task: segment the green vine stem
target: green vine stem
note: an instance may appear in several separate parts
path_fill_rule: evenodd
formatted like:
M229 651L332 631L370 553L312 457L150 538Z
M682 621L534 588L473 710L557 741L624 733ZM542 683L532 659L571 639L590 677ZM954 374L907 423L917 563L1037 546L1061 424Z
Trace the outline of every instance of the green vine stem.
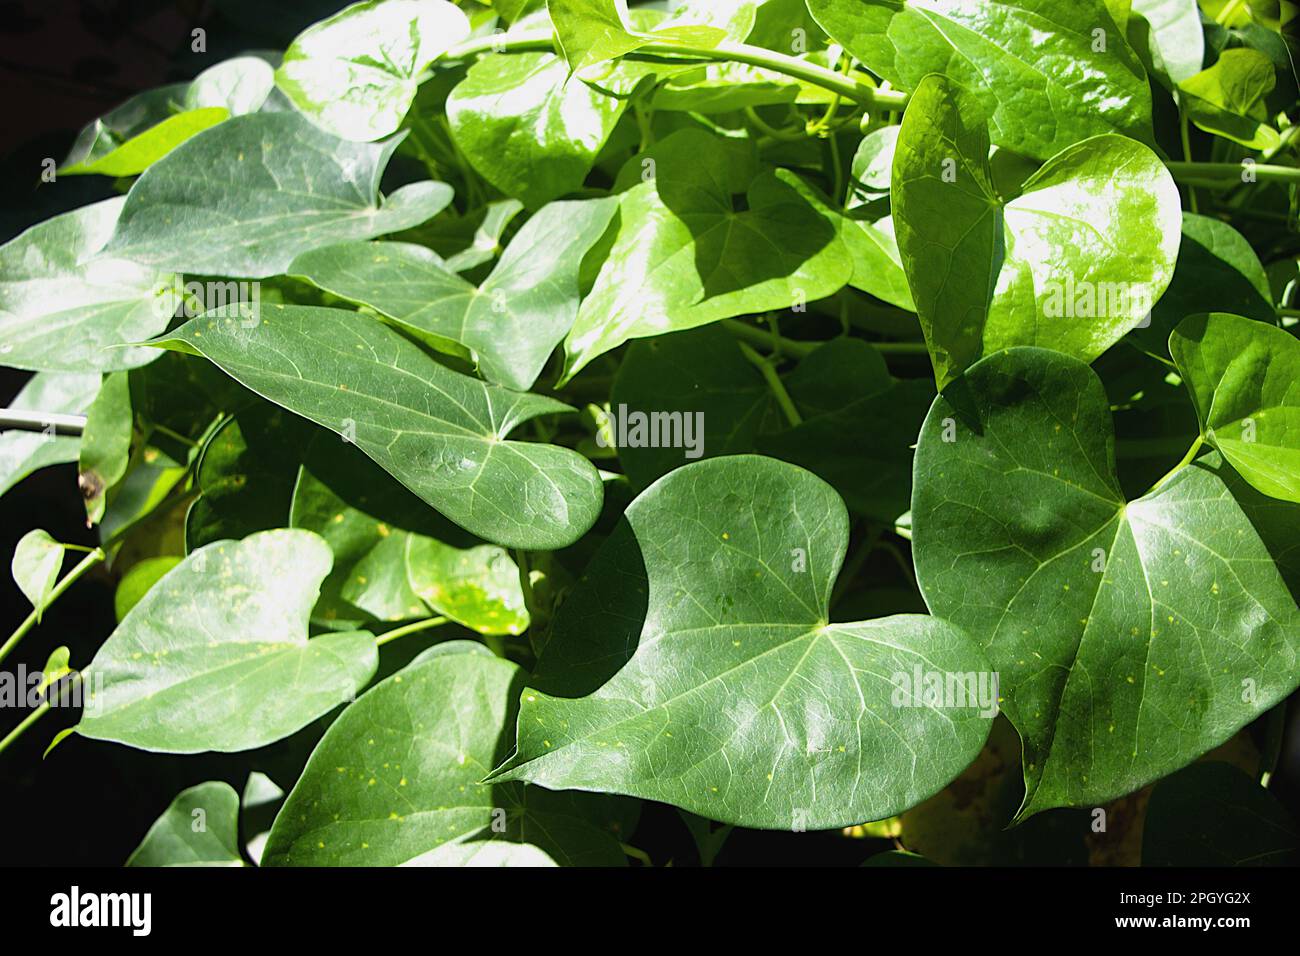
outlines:
M1258 183L1273 182L1287 184L1300 184L1300 168L1252 162L1201 162L1167 161L1166 166L1177 181L1187 184L1192 184L1214 188L1231 188L1243 183L1242 175L1248 171Z
M448 623L449 619L442 616L437 616L404 625L388 631L376 638L376 647L380 647L401 637Z
M44 605L44 609L48 609L72 584L92 568L104 560L106 556L102 548L96 548L89 551L84 558L55 585ZM1 663L23 638L37 623L37 613L34 608L0 648L0 661Z
M723 42L713 47L701 47L675 42L652 42L626 54L624 58L633 60L654 59L665 56L692 57L715 61L733 61L774 71L817 86L869 110L896 112L905 109L910 93L880 89L852 77L795 57L743 43ZM1251 164L1184 161L1166 161L1166 166L1178 182L1210 188L1230 188L1240 184L1243 170L1251 168L1256 182L1300 183L1300 168L1260 163ZM551 32L526 32L516 36L498 35L476 38L451 48L440 57L439 61L461 61L483 53L557 52Z
M737 343L744 357L758 368L789 424L793 427L802 424L802 418L780 378L772 362L742 341Z
M548 626L550 617L548 608L542 606L532 585L531 570L528 553L522 549L512 549L512 555L518 568L520 588L529 617L528 631L534 641Z
M760 47L734 42L723 42L714 47L701 47L675 42L651 42L623 56L628 59L643 59L664 56L689 56L707 60L732 61L767 69L819 86L857 104L881 110L899 110L906 104L908 94L881 90L834 71L809 62ZM439 60L453 61L462 60L483 53L556 52L551 32L523 32L516 36L498 35L476 38L451 48Z
M0 753L4 752L10 745L18 739L51 708L47 700L36 708L6 736L0 742Z
M928 355L928 346L923 342L871 342L872 347L884 355Z
M11 744L17 740L49 711L51 707L48 695L45 700L28 714L13 730L0 741L0 753L4 752ZM70 677L70 689L75 687L80 681L82 676L80 672L72 671ZM65 674L53 681L47 681L39 688L42 694L64 676L69 676Z
M782 337L771 331L767 332L733 319L724 319L719 323L737 338L751 345L771 350L776 345L785 353L797 358L805 357L824 343L820 342L802 342Z
M1186 109L1180 103L1179 116L1180 139L1184 162L1193 163L1189 134L1189 122ZM1187 189L1190 211L1195 214L1199 212L1197 196L1195 186L1187 183Z
M1198 435L1181 460L1171 469L1151 486L1145 494L1149 495L1163 486L1177 473L1192 462L1201 449L1204 443L1204 435Z

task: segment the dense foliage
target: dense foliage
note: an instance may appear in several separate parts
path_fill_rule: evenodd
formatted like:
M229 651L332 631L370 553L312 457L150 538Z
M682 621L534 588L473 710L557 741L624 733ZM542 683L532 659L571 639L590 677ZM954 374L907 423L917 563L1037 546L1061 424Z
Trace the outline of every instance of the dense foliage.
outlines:
M91 661L52 652L15 739L70 693L84 709L70 733L159 753L249 752L243 798L221 779L183 791L144 838L131 864L617 865L670 860L639 820L647 800L677 808L707 866L734 827L843 832L874 862L1286 862L1300 838L1271 789L1289 698L1300 683L1300 393L1297 72L1300 18L1292 4L1253 0L701 0L627 8L615 0L367 0L307 28L282 54L246 54L127 103L88 126L42 189L83 174L112 177L122 194L40 222L0 248L0 364L35 373L12 405L37 427L0 433L0 491L40 468L73 461L98 547L84 550L35 529L20 541L11 566L33 611L0 651L34 650L44 609L89 571L115 578L117 622ZM279 804L268 833L249 814Z

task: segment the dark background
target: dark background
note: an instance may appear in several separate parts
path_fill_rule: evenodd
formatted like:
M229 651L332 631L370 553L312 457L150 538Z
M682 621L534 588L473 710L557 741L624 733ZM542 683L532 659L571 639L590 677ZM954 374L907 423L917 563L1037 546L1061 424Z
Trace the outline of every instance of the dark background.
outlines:
M0 0L0 81L5 109L0 129L0 243L49 216L116 194L112 180L96 176L70 177L45 185L39 179L43 159L62 160L80 128L139 91L193 77L207 67L249 49L283 49L300 30L346 4L344 0L115 0ZM288 790L320 729L310 728L284 742L251 754L168 756L71 736L45 761L41 754L58 729L74 722L77 714L53 711L0 757L0 865L120 865L177 792L203 780L224 779L240 790L250 768L261 769ZM43 527L61 541L96 544L86 527L73 464L36 472L0 500L0 638L18 624L30 609L8 574L8 561L19 538L33 527ZM55 605L4 666L39 667L53 647L68 644L74 666L88 661L113 628L113 580L102 569L85 577ZM870 853L890 848L884 841L846 840L836 832L800 834L736 831L718 860L718 864L857 864ZM655 864L695 862L695 849L675 810L646 802L640 828L629 842L651 850ZM1292 706L1292 724L1274 792L1299 810L1300 729ZM28 374L0 367L0 406L8 403ZM191 31L199 26L206 31L206 53L191 51ZM21 720L22 712L0 711L0 736ZM389 670L402 662L386 655L382 669Z

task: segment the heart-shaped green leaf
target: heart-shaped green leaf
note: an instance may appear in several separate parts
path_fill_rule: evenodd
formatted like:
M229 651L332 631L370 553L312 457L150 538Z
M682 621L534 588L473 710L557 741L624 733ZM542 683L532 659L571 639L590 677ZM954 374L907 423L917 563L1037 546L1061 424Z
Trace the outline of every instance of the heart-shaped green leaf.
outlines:
M376 671L377 657L373 635L361 632L307 638L307 618L331 562L329 547L318 536L302 530L276 530L254 534L240 542L220 541L197 550L159 580L129 612L82 674L89 690L78 732L90 738L118 741L141 749L174 753L248 750L279 740L354 696Z
M617 237L565 343L567 378L598 356L631 339L691 328L740 314L788 308L833 294L851 279L854 264L838 235L839 223L831 221L806 199L801 182L788 170L758 172L750 148L742 142L722 139L692 127L670 134L644 154L630 160L620 176L620 223ZM745 192L747 208L738 209L734 196Z
M120 197L88 205L37 224L0 248L0 363L24 369L79 372L120 370L138 366L154 360L148 349L114 347L143 340L165 328L175 308L170 275L106 249L126 200Z
M1127 502L1117 484L1110 404L1096 375L1079 360L1045 349L1015 348L983 359L939 395L922 429L916 454L912 518L917 578L930 610L961 625L982 645L1000 676L1004 710L1022 737L1026 794L1020 817L1059 806L1093 806L1124 795L1186 764L1223 741L1289 694L1299 684L1300 611L1273 559L1300 524L1295 507L1258 496L1215 455L1181 468L1149 494Z
M300 115L288 111L238 116L184 143L148 169L132 186L106 254L162 266L178 272L253 278L282 274L298 253L335 242L370 238L415 226L438 214L451 200L452 191L445 183L419 182L402 187L381 201L378 197L379 180L401 137L374 144L347 142L321 131Z
M226 108L217 106L187 110L167 117L160 122L116 147L102 157L91 162L82 162L60 168L59 172L66 175L96 174L114 177L125 177L138 175L182 143L197 134L229 118L231 114Z
M92 165L102 160L124 144L175 114L183 103L188 88L187 84L178 82L137 94L82 128L60 167L60 171Z
M137 175L190 137L232 116L259 111L274 87L273 66L261 55L246 55L224 61L203 71L189 84L172 84L138 94L84 127L58 170L59 174L97 174L120 177Z
M214 781L200 784L180 793L150 828L147 834L124 865L131 867L193 866L244 866L238 847L238 827L239 797L227 783Z
M627 21L627 6L625 0L547 0L547 8L555 28L557 41L572 73L592 65L620 57L649 43L674 40L698 47L711 48L727 38L727 30L694 20L691 11L668 20L651 31L637 33ZM735 25L743 36L753 24L754 17L752 5L745 4L740 7L741 15Z
M533 843L564 865L621 865L624 861L618 842L604 826L614 802L594 795L558 793L517 785L484 785L479 782L503 753L502 734L508 734L524 672L475 644L452 642L417 660L358 699L328 729L278 815L263 856L263 865L392 865L433 862L423 855L447 844L467 839Z
M1197 126L1207 132L1225 137L1250 149L1274 151L1279 144L1280 134L1269 125L1269 115L1265 100L1275 85L1275 68L1271 59L1260 51L1248 48L1225 49L1212 66L1184 80L1180 85L1180 100L1189 119Z
M1189 317L1176 328L1169 341L1170 352L1190 392L1204 436L1249 483L1269 496L1300 503L1300 341L1287 331L1265 323L1226 313L1209 313Z
M462 550L431 537L411 534L406 537L405 567L410 587L433 610L481 633L518 635L528 628L529 618L520 584L520 569L503 549L488 544Z
M446 100L446 115L455 144L477 171L496 188L534 208L579 189L627 105L627 99L606 94L569 75L564 60L550 53L489 54L474 64Z
M514 427L540 415L571 410L556 400L493 386L445 368L397 332L366 316L342 310L299 306L262 305L260 321L247 320L238 309L210 313L188 323L155 344L203 355L256 393L347 438L412 491L460 526L490 542L533 550L557 549L573 543L591 527L600 511L602 489L597 471L584 457L565 447L505 440Z
M969 88L990 118L994 143L1043 160L1087 137L1116 131L1148 142L1151 138L1151 98L1144 69L1102 0L808 0L811 13L828 34L870 70L896 87L916 91L928 74L944 74Z
M669 473L636 499L559 612L532 684L521 701L516 752L489 778L628 794L667 802L719 821L754 827L832 828L888 817L939 790L975 757L988 733L997 693L982 654L958 629L939 619L910 614L850 624L830 624L826 605L849 538L846 509L833 488L799 467L754 455L700 461ZM970 689L954 696L923 696L931 682ZM974 686L982 680L986 690L983 716Z
M373 0L354 4L308 28L291 43L275 76L278 86L304 115L329 132L349 140L370 141L397 131L414 98L423 73L436 58L469 35L470 22L460 8L445 0Z
M11 563L11 569L14 581L33 606L38 624L58 579L65 553L65 547L42 529L34 529L25 534L18 542Z
M313 612L313 619L334 629L361 626L373 621L392 622L428 616L426 606L408 584L405 551L408 531L371 512L412 512L407 503L436 518L426 505L353 448L348 450L347 459L360 458L364 473L377 472L382 481L368 489L356 489L355 504L345 498L306 464L301 470L293 493L291 525L320 534L329 544L336 561L322 588L322 595Z
M292 498L291 525L319 533L330 545L336 559L312 618L334 629L361 626L377 620L388 622L428 616L431 605L437 613L447 614L447 610L427 603L421 587L410 579L409 547L412 541L426 541L460 555L464 553L456 545L469 549L477 543L474 538L441 517L354 446L324 432L306 450ZM511 562L515 585L518 589L518 573Z
M989 139L977 102L953 82L937 75L923 80L911 98L898 138L893 170L892 197L897 240L940 387L983 355L1014 345L1041 345L1091 361L1145 318L1173 275L1178 249L1180 202L1174 182L1156 154L1138 142L1113 135L1098 136L1065 148L1025 182L1020 196L1004 202L994 189L988 158Z
M245 55L223 61L203 71L190 84L185 93L184 103L187 110L215 107L224 107L232 116L255 112L262 108L274 88L274 68L271 62L259 55Z
M1205 37L1196 0L1132 0L1132 15L1127 34L1140 56L1142 52L1135 35L1134 21L1145 21L1147 26L1146 45L1154 73L1166 84L1172 86L1200 71L1205 53Z
M442 351L464 355L467 350L487 379L520 390L530 389L550 354L572 327L579 308L579 267L588 249L600 238L619 204L612 198L550 203L534 214L509 244L491 274L478 285L463 279L427 248L403 243L352 243L318 248L296 258L289 271L338 296L373 307L390 318L400 327Z
M124 476L128 467L134 430L134 420L128 372L115 372L105 377L103 385L88 410L80 446L78 482L89 522L97 524L103 517L108 493Z

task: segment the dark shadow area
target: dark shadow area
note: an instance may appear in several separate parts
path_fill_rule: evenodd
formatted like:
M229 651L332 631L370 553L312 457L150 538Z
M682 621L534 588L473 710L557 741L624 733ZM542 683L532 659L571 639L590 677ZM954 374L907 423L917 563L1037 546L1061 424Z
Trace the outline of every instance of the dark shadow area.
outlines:
M638 648L647 615L649 582L641 550L630 523L623 518L589 564L579 585L572 591L555 615L551 634L563 634L563 640L552 639L541 654L531 685L552 696L582 697L605 685L632 657Z

